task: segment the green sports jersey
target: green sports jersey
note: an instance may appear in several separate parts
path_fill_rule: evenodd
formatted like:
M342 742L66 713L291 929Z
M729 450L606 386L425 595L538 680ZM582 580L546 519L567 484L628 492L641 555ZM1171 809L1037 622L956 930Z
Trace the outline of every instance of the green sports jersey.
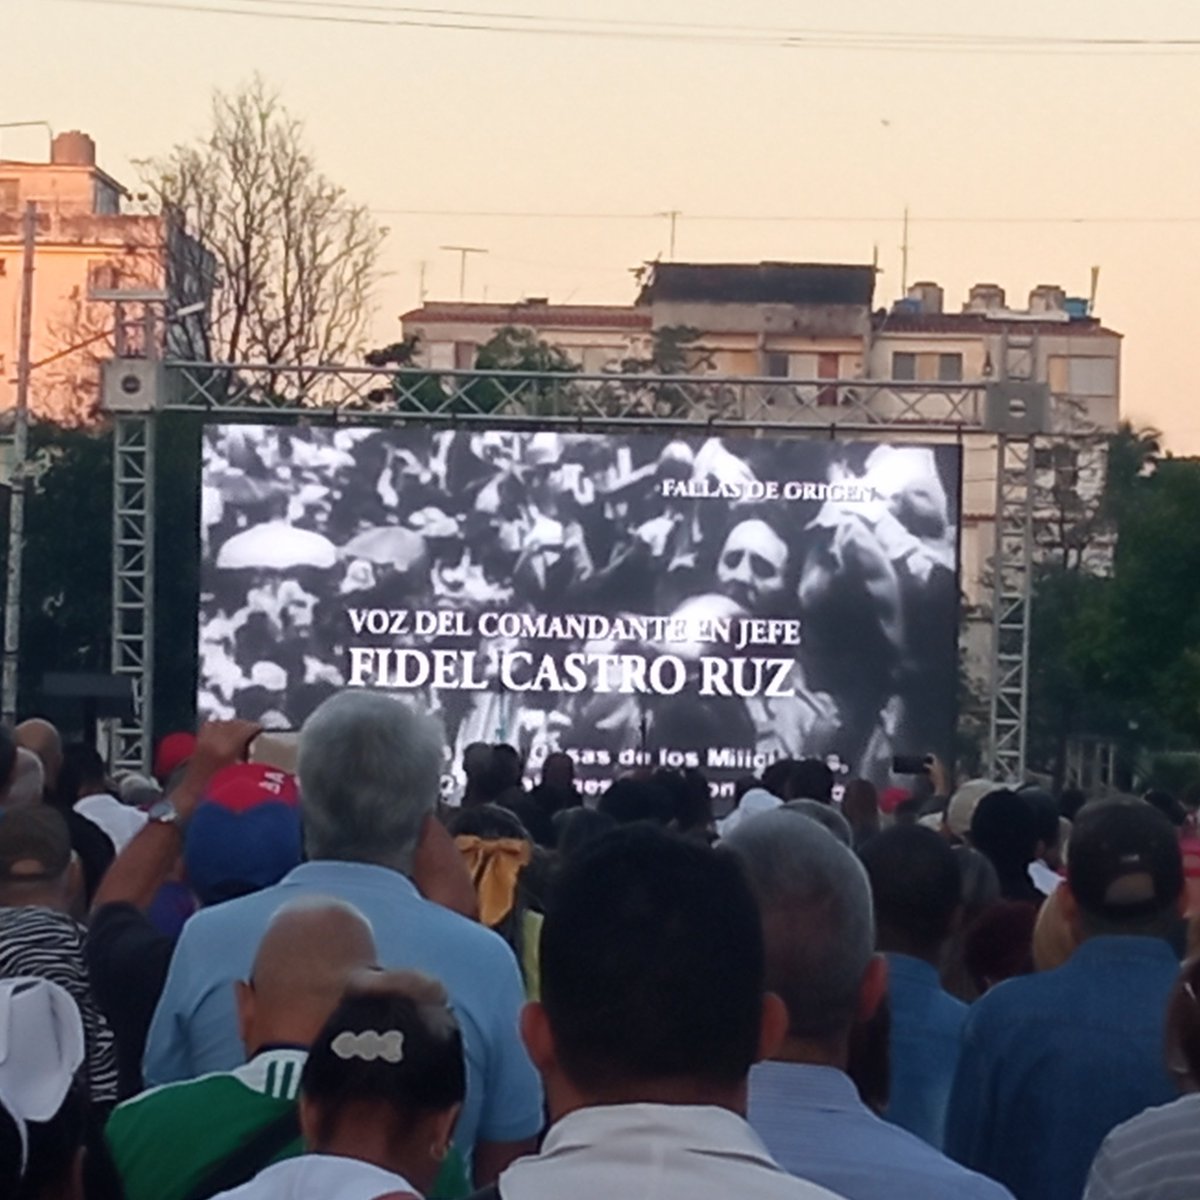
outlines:
M212 1074L189 1081L155 1088L116 1107L104 1130L108 1148L121 1179L126 1200L183 1200L206 1174L269 1123L286 1113L295 1103L306 1052L298 1049L265 1050L234 1072ZM445 1165L432 1194L442 1200L453 1200L470 1192L461 1159L453 1154ZM277 1155L273 1162L300 1154L305 1149L299 1138Z

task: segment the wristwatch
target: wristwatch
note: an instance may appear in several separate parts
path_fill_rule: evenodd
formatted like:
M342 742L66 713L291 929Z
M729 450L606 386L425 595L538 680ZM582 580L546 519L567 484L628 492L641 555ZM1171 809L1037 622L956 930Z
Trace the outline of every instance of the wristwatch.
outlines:
M183 824L180 813L172 801L165 797L153 803L147 811L148 820L157 823L171 825L181 829Z

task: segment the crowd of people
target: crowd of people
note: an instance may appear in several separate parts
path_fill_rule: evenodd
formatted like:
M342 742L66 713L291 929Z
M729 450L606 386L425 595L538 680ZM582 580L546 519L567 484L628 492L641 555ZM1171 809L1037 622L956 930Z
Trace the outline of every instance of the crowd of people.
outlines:
M615 779L594 805L580 796L570 755L550 754L532 790L518 749L479 741L464 748L461 803L441 802L445 733L430 713L365 690L341 690L308 716L294 752L259 743L260 725L232 718L163 739L150 777L109 778L98 755L37 718L0 731L0 1197L16 1200L497 1200L608 1197L793 1200L1182 1200L1200 1195L1200 959L1192 957L1200 897L1195 805L1165 794L1094 799L977 779L954 785L938 761L907 791L837 781L824 761L781 759L738 785L737 807L714 821L711 786L699 771L639 771Z

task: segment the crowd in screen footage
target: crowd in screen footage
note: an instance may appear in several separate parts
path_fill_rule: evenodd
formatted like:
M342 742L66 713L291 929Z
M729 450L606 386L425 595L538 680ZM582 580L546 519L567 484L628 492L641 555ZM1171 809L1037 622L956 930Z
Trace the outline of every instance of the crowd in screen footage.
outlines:
M664 435L216 425L206 429L203 452L199 711L203 717L253 719L271 728L296 730L323 699L342 687L362 687L421 702L439 717L447 733L445 791L462 789L462 752L476 741L513 744L534 775L552 752L572 755L586 795L598 796L616 771L648 766L703 769L731 799L735 779L783 758L825 758L843 774L885 785L893 755L947 749L952 740L957 664L959 448L858 444L813 439L673 438Z
M654 1200L894 1200L1194 1200L1200 1189L1200 833L1200 793L1097 796L953 777L932 753L903 788L841 778L823 757L779 757L735 782L733 808L716 818L717 786L701 769L644 765L613 771L598 798L585 795L575 755L551 749L534 772L518 746L479 739L461 750L462 794L443 800L448 734L429 697L345 685L316 702L293 742L246 718L217 718L159 740L152 776L110 776L98 754L37 716L0 729L0 1196L20 1200L533 1200L639 1195Z

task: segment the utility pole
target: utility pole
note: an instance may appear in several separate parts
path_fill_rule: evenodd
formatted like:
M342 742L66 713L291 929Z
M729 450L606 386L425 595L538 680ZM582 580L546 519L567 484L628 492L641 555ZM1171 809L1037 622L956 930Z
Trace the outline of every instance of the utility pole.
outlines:
M427 275L428 261L423 259L418 261L419 279L419 304L423 306L426 300L427 294L426 279Z
M677 224L683 213L679 210L669 210L656 214L669 220L669 240L668 261L674 261L676 252Z
M901 254L901 297L907 296L908 290L909 230L909 208L905 205L903 216Z
M484 255L488 253L488 249L475 247L455 245L444 245L439 248L445 251L459 254L460 258L459 285L459 299L463 300L465 296L466 273L468 256L473 254Z
M28 407L31 370L31 342L37 211L37 204L30 200L25 206L23 228L23 261L19 326L15 414L10 482L10 503L4 624L1 716L10 726L16 721L21 611L22 562L24 545L24 510L28 435Z

